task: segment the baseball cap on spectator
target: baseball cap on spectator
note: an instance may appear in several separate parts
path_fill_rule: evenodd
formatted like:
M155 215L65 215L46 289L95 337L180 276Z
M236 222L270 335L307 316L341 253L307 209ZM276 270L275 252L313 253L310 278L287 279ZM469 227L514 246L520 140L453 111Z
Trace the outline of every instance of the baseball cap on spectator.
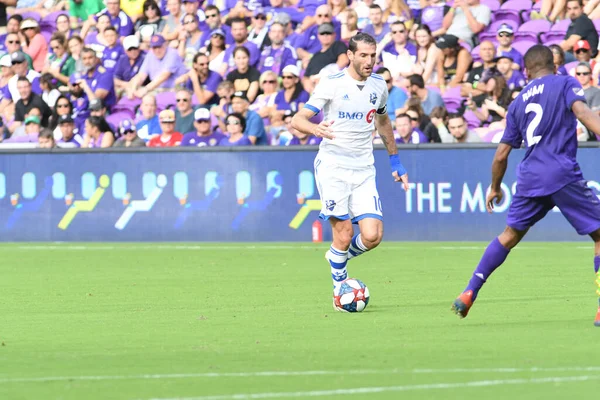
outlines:
M288 14L284 12L279 12L274 15L272 22L276 22L286 25L291 22L291 18L290 18L289 14Z
M248 102L249 102L249 99L247 97L245 92L241 91L237 91L232 95L232 99L235 98L239 98Z
M211 33L211 36L218 35L223 36L221 37L225 38L225 34L224 31L220 28L216 28L218 29L214 29Z
M454 48L458 46L458 37L457 37L453 35L444 34L446 35L442 35L436 40L435 44L439 49Z
M132 48L139 48L140 46L140 42L139 38L135 35L131 35L126 37L123 41L123 46L125 50L128 50Z
M497 31L497 34L503 33L507 33L511 35L513 35L514 31L511 25L504 23L502 24L501 24Z
M514 58L513 57L510 53L504 52L503 51L500 55L496 56L493 60L493 62L496 62L503 58L509 59L510 61L514 62Z
M83 79L83 77L81 73L76 73L70 76L69 83L72 85L76 85L78 80Z
M578 40L573 47L573 51L575 52L581 49L584 49L590 51L591 48L589 42L586 40Z
M327 33L332 34L335 32L335 28L334 28L333 24L327 22L320 25L319 24L318 30L318 34L323 34Z
M97 99L96 99L89 102L88 110L93 111L99 111L104 107L101 100Z
M60 116L58 122L59 125L65 123L73 123L74 121L74 120L71 115L67 114Z
M205 121L209 121L211 118L209 110L205 108L199 108L195 111L194 115L194 119L196 122Z
M175 122L175 115L174 111L169 109L164 109L166 110L161 111L159 115L159 121L162 122Z
M129 119L124 119L126 120L122 120L119 124L119 131L122 135L127 133L130 132L135 132L136 128L132 121Z
M140 37L144 40L151 40L151 39L154 34L155 27L152 25L143 25L139 30Z
M40 119L38 116L34 115L30 116L29 115L26 119L25 117L24 124L26 125L30 123L34 123L39 125L40 123Z
M33 19L28 19L30 18L26 19L21 23L20 28L21 30L31 28L35 28L39 27L39 26L38 22Z
M11 57L9 54L6 54L1 57L0 58L0 66L5 67L10 67L12 66L12 62Z
M288 65L282 69L282 75L286 74L287 73L291 74L297 77L301 76L300 75L300 72L297 66L295 65Z
M21 63L26 62L26 58L25 53L19 50L20 51L16 51L11 54L11 61L13 65L17 63Z
M165 42L165 40L163 36L158 34L152 36L150 45L154 48L162 46Z

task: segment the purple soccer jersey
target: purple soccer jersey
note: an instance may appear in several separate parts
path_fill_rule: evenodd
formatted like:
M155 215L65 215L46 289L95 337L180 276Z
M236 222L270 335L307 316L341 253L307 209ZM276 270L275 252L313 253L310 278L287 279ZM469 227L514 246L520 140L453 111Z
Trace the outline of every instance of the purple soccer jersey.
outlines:
M208 135L204 136L200 136L195 132L192 132L185 134L181 142L180 146L186 146L207 147L218 146L222 139L227 139L227 137L220 133L215 133Z
M526 85L526 80L522 73L519 71L513 70L510 78L506 80L507 85L510 90L513 90L518 88L522 88Z
M527 148L526 154L518 169L517 191L521 196L536 197L552 194L568 184L582 179L582 174L576 159L577 148L576 119L570 108L576 100L585 102L584 92L580 84L571 76L546 75L530 82L509 107L505 132L500 142L519 148L524 140Z
M105 47L103 53L102 62L104 67L109 71L114 71L115 68L120 57L125 54L124 48L120 44L116 44L113 48Z
M102 89L108 91L108 95L103 99L103 103L109 110L116 102L116 97L114 89L114 83L113 76L112 72L105 70L107 69L100 65L99 64L94 71L91 77L86 74L85 73L84 78L91 89L94 92L99 89Z
M579 234L588 234L600 228L600 202L587 185L576 159L577 147L576 118L571 108L576 101L585 102L583 89L573 77L561 75L547 75L531 81L510 106L508 112L506 129L501 141L514 147L520 147L523 140L527 149L525 156L519 165L517 173L517 189L507 216L507 224L516 230L526 230L544 217L554 206L558 206L561 212Z
M288 103L285 98L285 89L281 89L277 94L274 101L276 106L277 110L290 110L294 112L299 112L299 104L308 102L310 96L306 91L302 90L299 94L296 99L292 100Z
M119 36L124 37L131 35L134 30L134 26L131 18L123 11L121 9L117 16L113 16L109 14L108 10L105 9L96 15L96 21L99 16L105 14L109 16L112 25L118 32Z
M410 138L407 143L402 137L400 137L395 140L397 144L414 144L427 143L430 141L424 133L417 129L415 129L412 133Z
M274 49L270 46L265 47L261 54L260 60L257 68L261 73L261 74L267 71L272 71L279 75L280 75L283 68L289 65L295 65L297 62L295 51L291 46L284 45L277 49Z
M204 82L200 82L200 84L204 90L210 91L214 94L213 98L209 100L206 104L214 104L218 103L219 99L217 94L217 90L218 86L224 79L217 73L213 71L209 71L207 78ZM189 79L184 83L184 87L193 93L193 82Z

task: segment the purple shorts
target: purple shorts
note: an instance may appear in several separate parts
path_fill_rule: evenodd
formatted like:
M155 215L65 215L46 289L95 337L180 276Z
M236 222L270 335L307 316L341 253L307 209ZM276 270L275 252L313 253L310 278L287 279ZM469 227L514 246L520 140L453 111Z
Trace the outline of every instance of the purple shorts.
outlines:
M523 197L515 194L509 209L507 219L507 226L520 231L525 231L541 219L556 206L580 235L586 235L600 229L600 200L588 186L585 180L581 180L569 184L551 195L539 197Z

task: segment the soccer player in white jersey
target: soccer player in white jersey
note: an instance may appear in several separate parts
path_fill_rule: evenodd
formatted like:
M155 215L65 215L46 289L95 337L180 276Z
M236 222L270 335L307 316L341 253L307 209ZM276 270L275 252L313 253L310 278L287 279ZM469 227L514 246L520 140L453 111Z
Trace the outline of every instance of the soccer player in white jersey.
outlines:
M331 222L333 234L333 243L325 255L331 267L334 288L347 278L346 264L348 260L374 248L381 242L383 234L382 209L376 185L373 150L373 130L377 130L388 152L394 181L403 183L404 190L408 190L408 176L399 159L391 123L386 108L388 90L386 83L381 76L372 73L376 59L376 40L368 34L360 33L350 39L348 53L350 65L340 72L321 79L307 103L293 118L292 125L296 130L324 138L314 162L315 176L322 204L320 218ZM317 125L308 120L323 109L324 115L323 122ZM358 224L360 233L354 236L353 223Z

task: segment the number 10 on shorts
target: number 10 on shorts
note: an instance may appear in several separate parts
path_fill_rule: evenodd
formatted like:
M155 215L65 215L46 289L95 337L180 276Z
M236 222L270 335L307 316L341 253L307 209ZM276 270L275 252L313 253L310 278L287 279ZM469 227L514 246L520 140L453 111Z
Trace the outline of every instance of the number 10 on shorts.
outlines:
M382 212L382 205L381 200L379 197L375 196L373 196L374 203L375 209L375 211Z

